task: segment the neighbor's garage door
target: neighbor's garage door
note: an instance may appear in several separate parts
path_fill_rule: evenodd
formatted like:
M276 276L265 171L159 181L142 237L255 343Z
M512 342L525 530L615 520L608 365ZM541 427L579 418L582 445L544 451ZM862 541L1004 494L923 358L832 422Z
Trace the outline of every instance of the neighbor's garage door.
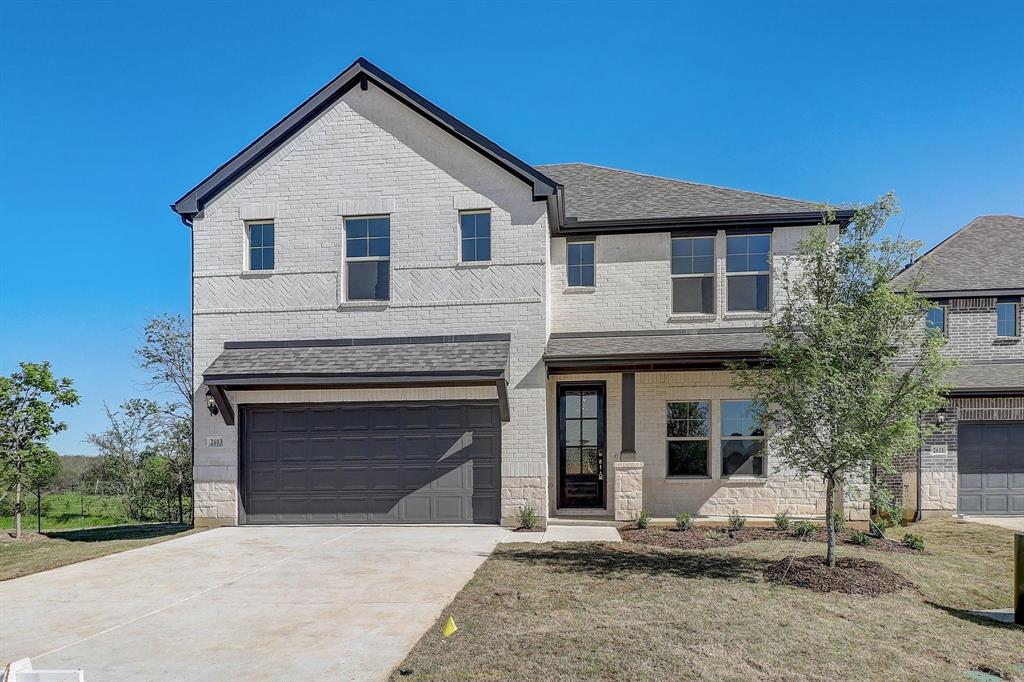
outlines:
M500 514L500 418L496 403L355 403L337 404L246 406L241 410L243 522L250 523L498 523Z
M958 428L959 490L958 503L960 514L1024 514L1024 423L1007 424L960 424Z

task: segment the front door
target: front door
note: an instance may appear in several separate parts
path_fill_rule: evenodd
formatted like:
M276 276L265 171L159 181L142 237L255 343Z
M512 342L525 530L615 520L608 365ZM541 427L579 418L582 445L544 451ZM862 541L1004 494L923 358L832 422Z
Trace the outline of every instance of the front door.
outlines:
M563 508L605 508L605 393L603 384L560 384L558 391L558 455L559 477L559 506Z

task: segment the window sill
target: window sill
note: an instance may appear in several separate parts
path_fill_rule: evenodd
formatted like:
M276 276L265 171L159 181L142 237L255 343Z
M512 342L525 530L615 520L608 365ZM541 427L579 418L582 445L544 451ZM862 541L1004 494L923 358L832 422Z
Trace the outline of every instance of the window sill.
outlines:
M456 263L455 267L460 269L483 268L490 267L494 262L489 260L487 261L461 261Z
M385 308L389 306L391 302L390 300L351 300L341 302L338 306L338 310L349 309L374 309Z
M1020 342L1021 338L1020 336L996 336L995 342L999 344L1009 344L1016 343Z
M666 482L689 482L708 481L712 480L712 476L670 476L672 475L664 477Z
M246 278L264 278L269 277L275 274L275 270L271 269L264 270L245 270L241 271L240 276Z
M591 294L596 292L596 286L568 286L563 290L562 294Z
M720 479L726 483L734 483L744 485L766 485L768 481L768 476L738 475L729 476L723 475Z
M722 320L738 320L761 319L766 319L770 317L771 313L767 311L737 311L724 314Z
M668 319L668 322L705 322L714 321L718 318L715 314L703 313L671 313Z

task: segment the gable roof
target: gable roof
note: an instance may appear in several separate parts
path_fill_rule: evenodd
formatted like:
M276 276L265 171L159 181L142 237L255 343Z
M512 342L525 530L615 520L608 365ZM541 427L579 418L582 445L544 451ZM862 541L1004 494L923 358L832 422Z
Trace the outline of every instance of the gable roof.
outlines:
M893 279L895 287L906 286L918 276L923 276L924 281L917 289L923 293L953 295L964 294L983 295L1024 294L1024 218L1010 215L991 215L978 217L930 250Z
M730 222L741 216L771 215L777 217L790 216L793 220L819 222L822 216L820 205L811 202L764 194L660 177L581 163L538 165L541 171L564 186L564 211L567 225L586 223L593 225L607 223L688 219L709 223Z
M365 89L372 83L398 100L532 186L535 200L554 195L557 188L556 183L523 161L417 93L361 56L355 62L271 128L172 204L171 208L186 221L203 209L204 204L294 136L307 124L318 117L348 91L357 86Z

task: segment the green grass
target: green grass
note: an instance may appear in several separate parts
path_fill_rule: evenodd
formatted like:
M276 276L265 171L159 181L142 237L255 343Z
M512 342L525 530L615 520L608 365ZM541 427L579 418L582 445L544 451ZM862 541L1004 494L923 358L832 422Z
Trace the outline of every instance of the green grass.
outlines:
M894 554L843 546L839 556L857 556L883 562L915 583L918 587L882 597L828 595L765 583L762 569L787 555L821 553L824 545L813 543L760 541L708 551L676 551L626 544L501 545L394 672L394 679L465 680L550 679L554 680L687 679L788 680L963 680L966 670L990 669L1011 680L1024 678L1024 628L999 624L972 616L968 611L1012 605L1012 531L936 518L909 529L925 538L925 554ZM439 632L449 614L461 629L446 642ZM897 540L905 529L893 529Z
M14 578L45 570L159 542L193 532L190 527L174 524L148 524L133 526L122 526L72 531L45 532L41 535L31 533L16 541L5 532L0 539L0 581Z
M139 520L125 518L121 502L116 496L104 495L81 495L74 493L57 493L43 496L42 531L99 527L139 522ZM34 495L30 493L26 497L23 508L22 525L23 531L35 531L37 527L36 504ZM0 516L0 529L14 529L14 515ZM188 517L189 511L186 507L184 516ZM173 513L178 513L175 505ZM162 509L156 513L164 513Z

